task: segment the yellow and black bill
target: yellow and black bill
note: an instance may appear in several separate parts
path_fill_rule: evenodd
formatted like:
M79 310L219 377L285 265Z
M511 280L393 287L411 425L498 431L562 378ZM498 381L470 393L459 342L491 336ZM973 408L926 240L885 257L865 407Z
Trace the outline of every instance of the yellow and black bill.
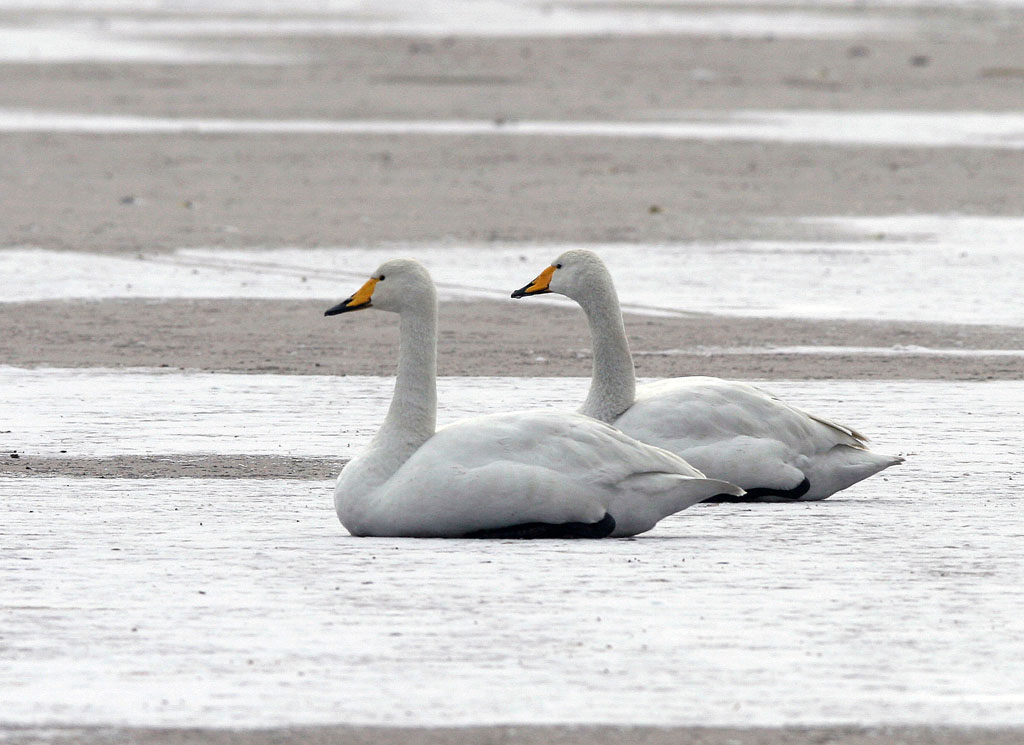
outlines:
M375 278L371 278L357 291L350 297L338 304L330 308L324 312L324 316L331 316L372 307L371 299L375 286L379 280Z
M553 274L557 268L553 265L548 267L543 271L529 284L515 291L511 295L512 298L519 298L531 295L550 293L549 285Z

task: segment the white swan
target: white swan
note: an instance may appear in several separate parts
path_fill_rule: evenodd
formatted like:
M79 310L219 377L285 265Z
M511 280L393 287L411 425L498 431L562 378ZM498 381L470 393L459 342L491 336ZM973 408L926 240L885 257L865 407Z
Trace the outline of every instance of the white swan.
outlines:
M462 537L579 537L628 536L649 530L662 518L716 494L743 494L736 486L705 477L676 455L636 441L604 423L575 413L543 412L499 414L460 421L436 431L436 338L437 304L434 285L427 271L413 259L398 259L384 263L354 295L324 313L330 316L370 307L400 314L399 362L393 398L384 423L369 447L344 468L334 492L335 509L343 526L356 536Z
M594 252L578 249L565 252L528 285L512 293L513 298L552 292L574 299L585 311L593 339L593 374L590 392L580 412L613 425L634 438L676 452L707 475L734 483L748 491L744 499L776 501L821 500L904 459L883 455L866 450L866 438L853 430L788 405L767 392L746 384L709 377L672 378L638 388L617 295L608 269Z

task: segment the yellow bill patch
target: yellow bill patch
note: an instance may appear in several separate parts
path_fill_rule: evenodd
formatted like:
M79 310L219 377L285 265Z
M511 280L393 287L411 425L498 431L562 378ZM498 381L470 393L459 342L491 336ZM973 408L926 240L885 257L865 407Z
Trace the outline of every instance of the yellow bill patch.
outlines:
M544 290L548 290L551 279L556 267L554 266L549 266L536 277L531 284L524 289L524 294L530 294L539 292Z
M347 304L347 308L354 308L369 304L375 287L379 280L375 278L370 278L351 298Z

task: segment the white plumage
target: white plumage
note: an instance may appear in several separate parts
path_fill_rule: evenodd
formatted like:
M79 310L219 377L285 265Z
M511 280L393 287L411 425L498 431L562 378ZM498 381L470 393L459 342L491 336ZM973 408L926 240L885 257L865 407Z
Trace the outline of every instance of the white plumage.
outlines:
M651 529L660 519L717 494L742 495L736 486L708 478L672 453L638 442L610 426L580 414L553 412L507 413L462 420L436 431L436 294L427 270L411 259L387 261L357 293L326 313L331 315L369 307L398 312L401 320L400 358L393 399L385 423L369 447L345 467L335 489L335 507L342 524L356 536L453 537L535 523L551 525L600 523L609 513L615 520L614 536L633 535Z
M902 458L869 452L864 437L853 430L801 410L752 385L710 377L687 377L664 380L637 388L617 294L605 264L591 251L577 249L565 252L532 283L513 293L513 298L553 291L577 301L586 312L594 343L594 367L591 387L581 412L610 423L632 437L674 452L709 476L733 482L750 492L745 498L771 500L816 500L825 498L892 465L902 462Z

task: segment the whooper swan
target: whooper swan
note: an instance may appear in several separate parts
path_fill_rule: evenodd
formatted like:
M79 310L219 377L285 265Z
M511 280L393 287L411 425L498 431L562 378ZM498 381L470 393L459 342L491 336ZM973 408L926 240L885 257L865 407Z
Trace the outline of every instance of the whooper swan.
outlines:
M637 387L617 294L606 266L593 251L576 249L564 252L531 283L511 294L515 298L552 292L574 299L586 313L593 340L593 372L590 390L580 412L611 424L632 437L678 454L709 476L733 482L746 490L745 500L782 501L823 499L903 460L899 457L878 454L866 449L866 437L851 429L793 407L761 389L738 382L709 377L681 377Z
M629 536L649 530L663 518L716 494L743 494L735 485L705 477L676 455L631 439L610 426L580 414L555 412L515 412L462 420L435 431L437 302L434 284L424 267L412 259L397 259L384 263L356 293L324 314L333 315L371 308L398 313L400 321L399 362L393 397L385 421L370 445L343 469L334 492L335 509L343 526L356 536L460 537L582 537Z

